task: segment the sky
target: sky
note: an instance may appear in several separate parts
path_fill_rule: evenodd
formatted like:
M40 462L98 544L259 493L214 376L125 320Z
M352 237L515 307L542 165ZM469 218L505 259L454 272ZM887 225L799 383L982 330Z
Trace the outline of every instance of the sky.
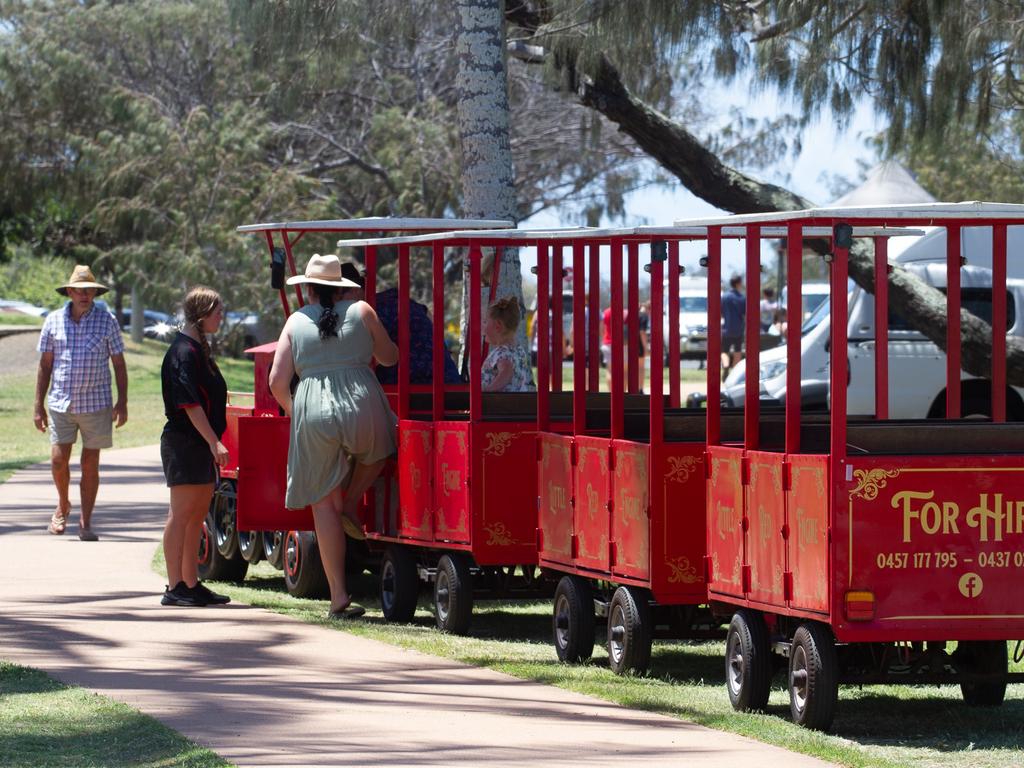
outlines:
M874 151L865 145L865 139L882 129L871 106L862 102L852 116L848 127L842 131L831 114L825 114L806 129L802 137L803 150L795 160L781 161L774 166L750 172L756 178L781 185L818 204L826 205L833 200L825 175L845 177L855 186L861 181L861 168L858 161L872 167L877 161ZM673 188L651 187L636 191L626 198L626 222L601 223L608 226L668 225L679 219L688 219L725 213L694 196L680 184ZM771 94L755 99L736 89L721 89L711 96L724 106L720 113L728 115L730 106L738 105L754 117L765 117L787 108L782 100ZM744 259L741 244L725 242L723 246L723 276L743 270ZM532 229L566 226L556 212L544 211L521 223L520 228ZM529 271L535 264L535 256L526 250L521 253L524 279L533 280ZM692 248L690 253L683 248L681 260L691 270L695 268L701 254Z

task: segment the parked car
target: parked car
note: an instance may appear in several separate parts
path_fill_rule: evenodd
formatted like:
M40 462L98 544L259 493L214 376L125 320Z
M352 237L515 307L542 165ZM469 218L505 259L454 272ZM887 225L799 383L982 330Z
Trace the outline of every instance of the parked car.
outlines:
M18 300L6 300L4 299L0 301L0 314L5 313L19 314L38 317L45 317L50 311L46 308L30 304L30 303Z
M143 313L144 321L144 336L147 338L168 341L178 329L178 321L172 316L166 313L146 308ZM129 334L131 330L132 311L131 307L122 308L122 331Z
M680 355L681 359L695 359L702 360L706 357L707 343L708 319L707 282L705 278L681 278L679 292L679 323ZM666 341L665 345L666 365L668 362L669 317L668 312L668 300L666 295L663 314L663 337Z
M917 419L940 416L944 412L946 376L946 355L936 345L914 329L890 305L889 312L889 418ZM849 321L848 330L850 383L847 392L847 410L850 415L872 415L874 411L874 296L855 285L849 292ZM828 408L830 301L823 301L801 327L801 397L804 408L824 410ZM965 310L990 323L992 307L991 269L969 265L961 268L961 304ZM761 397L784 400L786 394L786 346L762 352L758 361ZM990 384L962 371L962 407L965 414L988 412L990 396ZM1024 336L1024 280L1010 278L1007 282L1007 335ZM912 261L901 265L930 285L944 292L946 283L945 262ZM745 398L745 366L739 365L731 371L725 382L723 398L727 404L738 407L743 405ZM1007 398L1007 412L1010 419L1024 419L1024 403L1019 390L1011 390Z

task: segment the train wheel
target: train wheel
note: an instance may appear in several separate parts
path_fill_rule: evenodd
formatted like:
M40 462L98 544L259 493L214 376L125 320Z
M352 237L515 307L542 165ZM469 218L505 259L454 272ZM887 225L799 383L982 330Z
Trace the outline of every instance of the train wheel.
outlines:
M459 553L445 554L440 558L437 569L434 593L436 624L440 631L452 634L463 635L468 632L472 614L473 598L471 577L468 559Z
M961 642L957 648L965 662L968 672L1005 676L1008 670L1008 656L1006 641L976 641L972 642ZM964 702L972 706L1000 706L1004 701L1007 684L1005 679L999 680L960 683Z
M215 535L215 544L218 552L225 558L231 560L239 558L239 546L236 525L236 490L234 482L230 480L222 480L216 490L213 498L211 510L213 514L213 531Z
M414 616L418 601L419 585L415 560L410 549L401 545L390 545L384 553L380 568L380 599L384 619L389 622L408 623Z
M768 702L770 687L771 663L767 629L760 613L741 609L733 617L729 627L726 646L726 681L730 702L734 709L740 711L763 711Z
M325 598L329 593L328 586L315 537L312 532L288 531L285 536L284 547L284 571L286 588L290 595L299 598Z
M829 630L820 624L807 623L800 626L794 635L791 647L788 679L792 719L798 725L817 730L827 730L833 721L838 699L838 665L834 640Z
M553 623L554 644L558 658L561 662L576 663L585 662L592 657L594 646L595 616L591 586L589 580L576 576L566 575L559 581L554 598Z
M224 557L217 545L217 518L223 514L223 507L226 501L218 488L211 502L210 509L204 521L199 543L198 562L198 575L201 580L240 582L244 579L249 565L236 550L233 557Z
M646 672L650 661L652 638L651 615L647 590L626 586L621 586L616 589L609 608L608 625L608 643L609 665L616 674L624 674L628 672L639 674Z
M240 556L248 563L253 564L257 563L263 558L263 534L259 531L238 531L238 543Z
M284 531L264 531L262 535L263 557L269 565L279 570L283 570L284 541L285 535Z

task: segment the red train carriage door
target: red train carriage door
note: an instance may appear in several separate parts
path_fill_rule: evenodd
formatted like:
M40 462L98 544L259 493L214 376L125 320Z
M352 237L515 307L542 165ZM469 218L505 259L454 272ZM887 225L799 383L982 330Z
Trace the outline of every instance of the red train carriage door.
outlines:
M709 585L710 591L740 597L744 596L742 575L743 555L743 531L742 524L744 513L743 462L745 452L741 448L710 446L709 451L711 467L708 489L708 555L711 560L711 579Z
M541 559L567 565L572 565L573 512L571 504L573 492L573 469L571 461L573 438L541 432L538 436L538 551Z
M793 586L789 604L795 608L824 612L828 611L828 517L830 484L828 480L828 457L819 455L790 455L789 459L791 466L791 487L788 493L788 517L787 522L788 566L792 576Z
M647 579L650 574L650 547L649 446L615 439L612 443L614 466L612 470L612 534L614 557L611 567L614 573L629 577Z
M469 543L471 534L470 527L470 500L469 483L473 480L469 477L470 461L470 431L468 422L439 422L435 425L434 456L434 476L435 540L456 543Z
M238 530L313 530L312 509L288 510L285 506L285 498L290 418L270 416L266 417L243 417L238 419L238 460L239 464L237 508Z
M524 564L536 562L537 554L536 542L537 514L536 434L533 423L506 423L475 425L474 445L480 448L474 452L477 465L473 475L479 478L474 504L481 504L473 526L474 542L473 550L477 564Z
M603 438L577 436L575 440L576 460L574 486L575 505L573 509L575 561L579 567L607 572L609 565L609 456L610 440Z
M406 538L428 541L433 539L433 502L435 483L433 461L433 425L429 422L402 419L399 424L398 472L399 478L399 504L398 535Z
M750 451L748 455L749 465L749 485L747 491L747 565L749 569L749 599L781 606L785 600L784 578L785 564L785 541L783 537L785 521L785 498L783 492L783 471L784 455L777 453Z

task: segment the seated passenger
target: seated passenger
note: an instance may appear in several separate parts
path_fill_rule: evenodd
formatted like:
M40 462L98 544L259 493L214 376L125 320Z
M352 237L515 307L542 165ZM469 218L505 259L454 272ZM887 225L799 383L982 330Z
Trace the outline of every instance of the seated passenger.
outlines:
M415 384L432 384L433 324L426 306L410 298L410 311L407 319L410 329L410 383ZM398 292L395 287L376 293L375 309L382 324L394 343L398 345ZM443 358L445 383L463 383L456 366L445 346ZM398 365L389 367L377 366L376 375L381 384L398 384ZM362 287L365 281L353 264L344 264L343 273L346 278L356 280ZM358 276L358 280L352 276L353 271Z
M515 332L518 327L520 316L518 299L510 296L496 301L490 305L484 325L484 336L490 348L481 370L483 390L491 392L521 392L536 391L525 349L515 344Z

